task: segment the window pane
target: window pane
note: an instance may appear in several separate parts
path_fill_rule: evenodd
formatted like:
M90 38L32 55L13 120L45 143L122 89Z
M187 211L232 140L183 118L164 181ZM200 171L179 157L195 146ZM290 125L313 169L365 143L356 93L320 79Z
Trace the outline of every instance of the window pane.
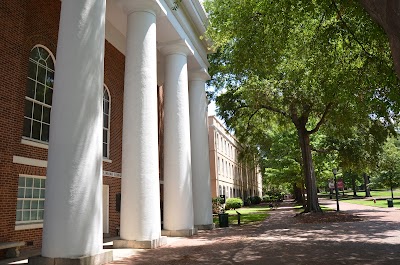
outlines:
M108 116L104 114L103 115L103 126L104 128L108 128Z
M26 100L25 105L25 110L24 114L26 118L27 117L32 118L32 110L33 102L32 102L28 100Z
M33 187L33 178L26 178L26 187Z
M45 188L45 179L41 179L41 188Z
M47 86L45 97L45 103L49 105L52 105L52 100L53 90L48 87Z
M38 207L39 205L37 200L33 200L31 205L31 209L34 209L32 210L37 209L38 209Z
M44 212L44 210L39 210L38 213L38 220L43 220Z
M22 209L23 201L21 200L17 200L17 209Z
M23 177L19 177L19 181L18 186L21 187L25 187L25 178Z
M31 220L37 220L38 218L38 211L37 210L33 210L32 212L31 210Z
M40 197L42 199L46 198L45 197L45 189L41 189L40 192L41 190Z
M24 193L25 189L23 188L18 188L18 198L24 198Z
M47 71L46 84L48 87L53 88L54 86L54 72L50 71Z
M16 220L17 221L22 221L22 211L17 211Z
M35 86L36 82L30 79L28 79L27 86L27 90L26 92L28 97L33 98L34 98L35 88Z
M26 188L25 193L25 198L32 198L33 192L32 188Z
M40 179L36 178L32 181L34 181L33 187L38 188L40 188Z
M104 107L103 111L105 114L109 114L109 104L106 100L104 103Z
M34 80L36 80L36 78L37 64L35 63L30 61L29 63L28 70L28 77L29 77Z
M46 76L46 70L42 65L38 65L37 81L43 84L45 84Z
M36 61L38 61L40 58L39 52L39 48L37 47L35 48L31 51L30 58Z
M50 108L43 106L43 119L42 121L49 124L50 122Z
M49 141L49 125L45 124L42 124L42 131L41 140L47 142Z
M40 54L42 59L47 59L49 56L49 54L47 50L43 48L40 48Z
M31 120L26 118L25 117L24 121L23 136L30 137L31 137L30 132L31 134Z
M23 211L23 221L29 221L30 219L30 211Z
M39 140L40 138L40 129L41 127L39 122L33 121L32 132L32 138L37 139Z
M104 144L103 142L103 157L108 157L108 155L107 144Z
M33 198L40 198L40 189L33 189Z
M33 104L33 118L36 120L41 121L42 119L42 106L38 104L34 103Z
M39 201L39 209L44 209L44 201L42 200L43 201Z
M54 64L53 60L51 56L49 56L47 60L47 67L50 69L54 70Z
M28 200L24 200L23 203L23 209L30 209L30 201Z
M44 102L44 97L45 89L44 85L43 85L39 83L37 83L36 90L36 95L35 99L41 102Z
M105 129L103 129L103 143L107 143L108 142L107 139L108 141L107 137L108 139L107 134L107 130Z
M103 92L103 99L106 101L110 100L109 99L108 93L106 89L104 87Z

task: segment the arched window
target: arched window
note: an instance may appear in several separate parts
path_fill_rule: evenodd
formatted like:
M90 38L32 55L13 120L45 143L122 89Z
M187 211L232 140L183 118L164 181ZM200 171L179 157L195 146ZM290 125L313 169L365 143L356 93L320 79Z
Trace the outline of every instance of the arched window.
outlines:
M54 80L54 58L50 51L45 47L37 44L31 51L29 59L28 76L25 100L24 123L23 136L32 139L44 142L49 142L50 118Z
M109 91L106 85L104 85L103 92L103 157L105 158L109 158L109 154L110 134L110 114L111 100L110 96Z

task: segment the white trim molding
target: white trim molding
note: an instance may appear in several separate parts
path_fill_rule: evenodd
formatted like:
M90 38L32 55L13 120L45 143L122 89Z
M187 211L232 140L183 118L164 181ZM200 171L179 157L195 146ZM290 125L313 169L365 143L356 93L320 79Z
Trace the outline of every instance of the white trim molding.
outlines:
M18 156L13 156L13 163L27 165L41 167L47 168L47 161L43 160L29 158Z
M43 222L41 223L25 224L19 224L15 226L15 231L23 230L34 229L43 228Z
M48 143L44 143L35 141L30 139L29 140L24 137L21 140L21 144L32 146L44 149L48 149Z

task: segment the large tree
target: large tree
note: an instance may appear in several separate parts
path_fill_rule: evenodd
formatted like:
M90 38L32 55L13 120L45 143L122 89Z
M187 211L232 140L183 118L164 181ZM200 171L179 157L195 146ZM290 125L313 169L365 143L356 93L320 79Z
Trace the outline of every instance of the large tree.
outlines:
M217 98L218 112L230 127L236 129L238 134L247 132L240 127L262 123L277 122L296 131L302 159L302 166L307 192L307 204L306 211L321 211L318 203L316 181L310 138L320 130L325 124L340 125L340 130L345 130L355 123L369 123L373 120L380 124L382 129L388 129L397 117L398 109L399 80L396 78L388 42L384 33L370 18L357 2L349 1L309 1L287 0L278 1L256 0L237 1L233 4L230 0L209 0L206 4L210 20L208 35L214 40L216 52L211 59L212 85L224 92Z

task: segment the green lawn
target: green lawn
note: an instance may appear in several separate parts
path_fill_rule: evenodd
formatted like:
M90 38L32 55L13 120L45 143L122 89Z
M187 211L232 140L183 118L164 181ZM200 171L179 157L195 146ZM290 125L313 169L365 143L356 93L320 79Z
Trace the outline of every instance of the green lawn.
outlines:
M241 214L240 220L241 218L241 224L247 224L256 222L260 222L264 220L265 220L268 215L268 211L271 209L265 204L261 204L259 205L255 205L247 207L243 207L235 210L229 210L225 212L229 214L228 220L230 225L235 224L239 223L238 222L237 211ZM213 221L217 224L219 223L218 216L214 216Z
M391 194L390 190L372 190L371 192L371 196L375 198L391 198ZM346 191L344 192L345 196L343 197L348 197L353 198L353 191ZM365 191L357 191L357 197L364 197L365 195ZM393 191L394 197L399 197L400 199L400 190L395 190ZM322 192L324 193L319 193L324 197L325 197L329 196L329 192ZM341 198L344 196L343 195L342 191L339 191L339 197ZM333 199L335 199L335 194L333 194Z
M349 203L362 205L378 207L384 208L388 208L388 204L386 199L376 200L376 204L371 198L371 200L361 199L353 199L351 200L343 200L344 202ZM400 208L400 199L397 199L393 200L393 206L397 208Z

